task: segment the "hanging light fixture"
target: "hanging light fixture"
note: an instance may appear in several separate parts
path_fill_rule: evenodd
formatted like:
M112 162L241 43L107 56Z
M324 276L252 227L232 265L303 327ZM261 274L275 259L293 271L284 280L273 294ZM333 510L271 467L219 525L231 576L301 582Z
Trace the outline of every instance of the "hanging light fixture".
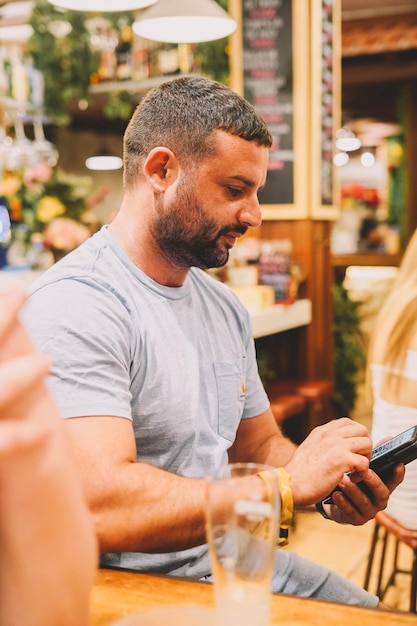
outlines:
M123 161L121 157L112 154L104 147L99 150L97 154L87 158L85 162L86 167L91 170L98 171L107 171L120 169L123 165Z
M156 41L176 44L181 43L196 43L224 38L236 31L237 23L215 0L159 0L156 4L142 13L132 26L135 33L144 38Z
M88 12L117 12L134 10L144 8L156 3L159 0L100 0L99 4L97 0L47 0L52 4L58 7L66 9Z
M338 152L334 155L333 160L333 162L336 167L342 167L348 163L350 159L350 158L347 152Z
M33 29L31 25L27 24L15 24L17 25L3 26L0 27L0 41L3 43L9 42L20 43L26 42L33 34Z
M370 148L365 148L360 157L361 164L365 167L373 167L375 164L376 160L374 152L374 150Z
M352 131L349 126L345 125L345 126L338 130L336 134L336 147L340 150L344 152L348 152L358 150L361 146L361 141Z
M12 43L21 44L30 38L33 33L33 29L28 22L32 13L34 1L30 0L18 1L6 3L2 3L0 10L0 19L1 23L0 32L0 43Z

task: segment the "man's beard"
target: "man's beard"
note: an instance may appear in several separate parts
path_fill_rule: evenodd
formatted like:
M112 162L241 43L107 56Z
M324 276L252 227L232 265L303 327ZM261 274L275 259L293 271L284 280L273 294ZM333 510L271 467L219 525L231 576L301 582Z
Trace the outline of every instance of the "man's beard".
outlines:
M219 230L218 224L208 215L206 210L196 202L192 189L185 189L185 183L181 183L179 187L173 204L167 208L163 206L164 199L162 195L158 204L158 213L153 223L152 233L163 255L176 265L180 267L198 267L203 269L223 267L227 262L229 257L229 247L220 242L221 235L236 233L244 234L248 228L240 224L225 225Z

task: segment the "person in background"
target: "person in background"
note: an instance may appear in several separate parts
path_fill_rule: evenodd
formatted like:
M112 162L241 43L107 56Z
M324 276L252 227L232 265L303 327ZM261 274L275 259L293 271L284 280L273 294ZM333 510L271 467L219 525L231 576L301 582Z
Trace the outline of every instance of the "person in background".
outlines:
M393 436L417 424L417 231L415 231L406 249L395 281L375 321L367 354L367 379L368 389L371 393L373 409L372 418L372 437L377 440ZM417 531L417 460L407 465L404 481L394 492L388 502L386 512L404 526Z
M25 300L23 294L17 292L0 295L0 590L0 625L49 626L86 626L89 622L89 601L97 564L97 543L91 518L74 464L68 438L57 410L43 382L49 367L49 361L45 356L35 353L27 335L18 318L18 313Z
M372 217L365 217L362 221L359 233L358 251L364 251L385 252L385 225L381 225L378 220Z
M37 346L54 361L49 383L70 432L99 538L102 564L199 579L210 577L210 564L205 537L205 477L231 461L262 462L281 469L276 475L283 497L283 531L288 529L293 507L315 506L339 483L341 487L332 505L319 506L323 514L340 523L363 524L387 505L389 494L403 478L404 466L398 465L386 485L368 468L372 445L367 428L345 417L315 429L297 449L278 429L258 373L249 314L229 287L212 278L205 269L225 266L231 248L239 237L262 222L257 192L265 184L271 136L264 121L247 101L221 83L199 77L180 77L166 82L148 93L135 112L124 135L124 194L119 212L112 222L50 269L32 287L25 318ZM374 607L379 599L328 570L283 549L277 558L273 590ZM373 493L369 498L355 483L361 477Z

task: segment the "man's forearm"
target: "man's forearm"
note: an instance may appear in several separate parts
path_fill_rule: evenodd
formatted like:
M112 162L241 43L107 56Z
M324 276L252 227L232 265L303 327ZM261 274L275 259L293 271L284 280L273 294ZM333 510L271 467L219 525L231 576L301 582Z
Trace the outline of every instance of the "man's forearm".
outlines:
M188 479L143 463L127 463L122 468L118 468L106 485L87 486L87 494L92 511L99 540L100 552L121 551L164 552L190 548L205 542L205 481L201 479Z
M285 467L292 457L297 447L292 441L281 436L275 436L268 440L260 450L260 452L264 459L263 462L274 467Z

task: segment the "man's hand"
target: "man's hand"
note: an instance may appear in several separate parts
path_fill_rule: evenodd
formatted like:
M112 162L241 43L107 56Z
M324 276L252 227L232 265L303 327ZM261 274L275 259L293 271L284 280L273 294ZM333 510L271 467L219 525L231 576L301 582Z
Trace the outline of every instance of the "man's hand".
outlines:
M369 461L372 451L372 442L366 427L348 418L341 418L327 423L314 429L295 451L286 468L291 476L291 485L294 496L294 502L297 507L305 507L322 500L341 482L347 472L357 472L361 478L366 476L369 469ZM376 501L381 502L387 495L383 486L379 484L379 489Z
M335 521L341 523L348 523L354 525L361 525L374 518L377 512L386 508L390 494L403 480L405 473L405 467L402 463L395 467L389 480L383 482L379 476L373 471L369 469L366 473L360 475L355 473L351 476L344 476L341 482L339 483L340 491L334 492L332 496L333 504L326 508L327 514ZM355 483L360 479L366 486L366 493Z

